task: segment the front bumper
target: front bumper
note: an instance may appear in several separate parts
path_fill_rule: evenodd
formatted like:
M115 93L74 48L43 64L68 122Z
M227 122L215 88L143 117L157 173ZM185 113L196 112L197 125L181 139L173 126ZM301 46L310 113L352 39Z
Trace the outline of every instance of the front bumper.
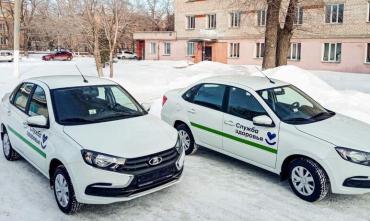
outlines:
M69 171L75 191L77 201L86 204L108 204L118 202L127 201L155 192L173 185L180 181L182 175L185 156L184 150L174 162L170 162L157 167L152 170L146 170L145 173L133 174L113 172L99 169L90 166L81 160L81 162L75 163L70 166Z

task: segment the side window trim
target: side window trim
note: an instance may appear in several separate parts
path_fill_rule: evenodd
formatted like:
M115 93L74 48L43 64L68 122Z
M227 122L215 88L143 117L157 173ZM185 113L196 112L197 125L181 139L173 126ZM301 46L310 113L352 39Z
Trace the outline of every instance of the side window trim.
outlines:
M46 101L46 105L48 114L49 116L49 107L46 96L46 92L44 88L37 84L34 84L32 91L31 91L29 100L26 107L27 107L26 112L27 110L26 114L29 116L31 116L30 113L30 107L33 97L34 94L37 88L37 87L41 88L44 93ZM50 117L47 118L47 119L49 123L49 119Z
M15 107L14 102L15 95L24 83L23 82L19 84L18 85L12 92L9 97L9 100L10 104L14 105Z
M25 109L25 114L28 116L30 116L29 113L30 104L32 100L32 98L37 87L36 83L35 85L34 83L30 93Z
M266 109L260 102L253 93L248 90L244 89L234 86L229 86L229 88L228 88L225 100L227 99L227 102L225 106L225 113L233 116L236 117L249 121L252 121L244 117L238 116L229 112L228 109L229 105L229 101L231 90L231 88L236 88L244 91L250 93L253 97L261 106L265 112L266 114L266 116L270 117L273 122L274 126L275 124L274 119L272 118Z
M26 84L32 84L32 88L28 97L27 102L25 108L25 110L23 110L16 105L14 103L15 96L12 98L13 102L11 102L12 105L19 110L28 116L29 116L28 114L28 110L31 99L33 95L34 89L35 91L36 85L34 83L30 82L25 82L21 83L15 94L16 95L21 87Z

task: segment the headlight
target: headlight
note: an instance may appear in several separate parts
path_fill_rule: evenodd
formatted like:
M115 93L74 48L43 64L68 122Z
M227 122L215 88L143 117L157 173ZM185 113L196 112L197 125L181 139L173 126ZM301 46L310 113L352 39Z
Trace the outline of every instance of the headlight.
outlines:
M86 163L94 167L107 170L116 171L117 167L125 165L126 159L118 157L108 155L92 151L87 150L83 150L81 151L83 159Z
M353 163L359 164L367 166L370 166L370 153L356 150L351 149L342 147L335 147L336 150L342 158Z
M182 141L180 138L180 136L178 136L177 141L175 147L179 154L181 154L183 150L183 146Z

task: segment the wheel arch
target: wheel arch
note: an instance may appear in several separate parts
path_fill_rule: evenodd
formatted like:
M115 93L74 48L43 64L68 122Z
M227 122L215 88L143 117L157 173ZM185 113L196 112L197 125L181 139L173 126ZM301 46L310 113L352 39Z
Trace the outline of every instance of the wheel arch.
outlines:
M321 163L311 157L305 155L299 154L294 154L285 158L282 164L281 169L280 176L282 181L288 179L289 174L288 170L289 166L290 163L295 160L301 158L305 158L313 161L318 164L319 167L321 167L327 176L329 180L331 180L330 179L329 175L324 166L320 164Z
M54 158L50 161L49 166L49 179L51 187L53 184L53 179L54 173L57 168L62 165L64 166L64 164L59 159L55 158Z
M5 126L6 125L2 124L0 126L0 135L2 140L3 138L3 136L6 131L7 131Z

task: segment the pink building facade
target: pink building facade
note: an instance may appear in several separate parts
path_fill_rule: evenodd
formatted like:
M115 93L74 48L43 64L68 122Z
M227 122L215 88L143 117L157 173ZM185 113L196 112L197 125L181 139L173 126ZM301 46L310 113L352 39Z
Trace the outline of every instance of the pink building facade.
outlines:
M261 65L264 52L264 35L266 20L266 6L261 3L243 7L239 4L233 4L236 0L175 0L175 32L142 32L133 34L136 41L136 51L141 59L154 60L189 60L196 62L207 60L231 64L252 64ZM344 1L330 0L318 1L320 2L311 1L298 7L297 12L296 27L293 37L289 55L289 63L306 69L339 71L370 74L370 0L351 0Z

